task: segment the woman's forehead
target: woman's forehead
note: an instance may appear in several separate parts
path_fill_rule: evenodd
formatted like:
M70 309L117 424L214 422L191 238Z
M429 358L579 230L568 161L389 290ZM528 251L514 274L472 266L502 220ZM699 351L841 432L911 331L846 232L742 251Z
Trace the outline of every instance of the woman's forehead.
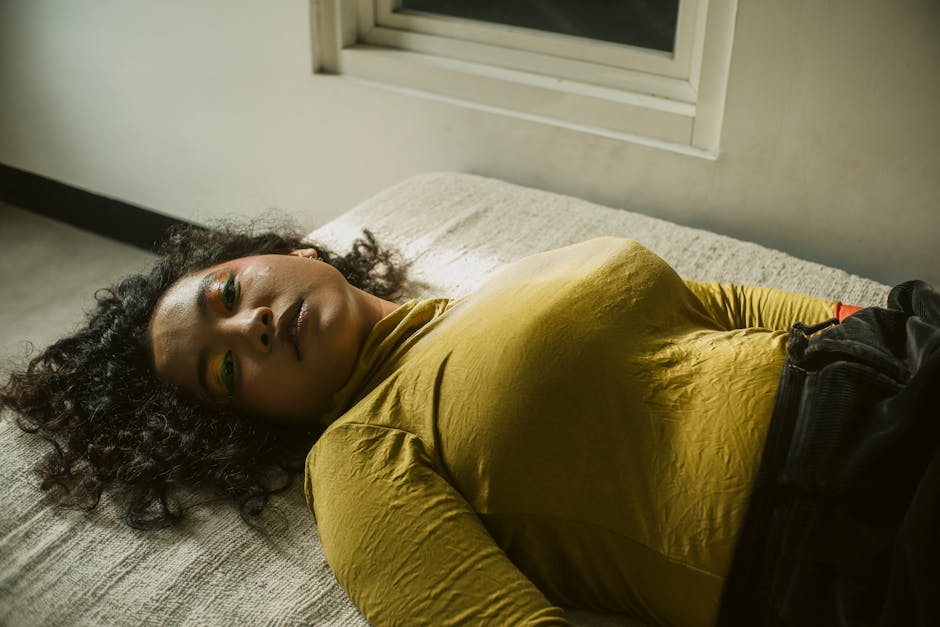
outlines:
M200 280L199 275L187 275L178 280L166 291L158 302L151 318L149 330L153 364L158 377L175 383L186 389L190 388L188 375L196 370L195 362L198 340L198 328L199 319L196 301L196 293Z
M197 304L196 300L199 288L206 270L183 276L171 285L158 300L152 316L151 326L161 324L166 320L171 320L175 318L189 316Z

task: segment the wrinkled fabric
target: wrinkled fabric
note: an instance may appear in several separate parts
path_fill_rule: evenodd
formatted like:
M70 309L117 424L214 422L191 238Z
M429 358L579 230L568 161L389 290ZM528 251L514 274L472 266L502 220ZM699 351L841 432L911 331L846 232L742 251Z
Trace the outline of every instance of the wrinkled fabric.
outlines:
M753 498L721 607L721 625L786 626L923 626L940 624L940 339L940 294L921 281L899 285L890 292L886 308L866 308L845 319L843 323L807 338L803 324L791 330L788 356Z
M767 289L682 281L666 263L634 241L603 237L510 263L467 297L406 303L379 323L367 340L354 372L323 421L329 426L308 455L304 487L329 564L355 603L373 624L460 624L469 620L499 624L567 624L559 605L628 614L656 625L713 625L770 419L789 328L795 321L831 318L836 303Z

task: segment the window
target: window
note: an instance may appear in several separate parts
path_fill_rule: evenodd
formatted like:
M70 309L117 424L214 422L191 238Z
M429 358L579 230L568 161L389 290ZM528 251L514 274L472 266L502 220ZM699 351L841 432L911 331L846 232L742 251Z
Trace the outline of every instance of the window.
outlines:
M673 52L678 16L678 0L591 0L565 1L525 0L399 0L393 7L393 13L447 16L519 27L669 52Z
M466 106L712 158L717 155L737 0L582 0L577 3L539 0L311 0L315 71L342 74L356 79Z

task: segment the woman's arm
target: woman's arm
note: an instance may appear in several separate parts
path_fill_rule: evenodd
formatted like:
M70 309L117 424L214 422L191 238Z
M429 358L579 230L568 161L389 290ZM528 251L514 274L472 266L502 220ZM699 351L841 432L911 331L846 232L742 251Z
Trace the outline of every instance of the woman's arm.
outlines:
M840 315L839 307L845 308L844 315L852 313L847 307L837 302L770 288L736 285L724 283L685 280L685 283L704 305L712 317L727 329L758 327L787 331L796 321L812 325Z
M562 610L552 605L500 550L463 497L437 472L422 442L413 434L377 426L352 424L330 431L308 456L305 488L308 504L312 502L326 558L341 584L372 625L460 624L569 625Z

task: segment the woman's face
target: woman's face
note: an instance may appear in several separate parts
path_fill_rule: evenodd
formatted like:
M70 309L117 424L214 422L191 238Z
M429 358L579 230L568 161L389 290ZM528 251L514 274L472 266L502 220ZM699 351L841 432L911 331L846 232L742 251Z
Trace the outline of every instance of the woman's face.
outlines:
M384 312L375 312L374 301L384 302L351 286L337 270L315 258L313 249L282 255L266 255L241 258L184 276L172 285L158 301L149 326L156 376L171 382L197 398L230 404L237 411L280 421L311 421L328 408L333 394L348 380L365 337Z

